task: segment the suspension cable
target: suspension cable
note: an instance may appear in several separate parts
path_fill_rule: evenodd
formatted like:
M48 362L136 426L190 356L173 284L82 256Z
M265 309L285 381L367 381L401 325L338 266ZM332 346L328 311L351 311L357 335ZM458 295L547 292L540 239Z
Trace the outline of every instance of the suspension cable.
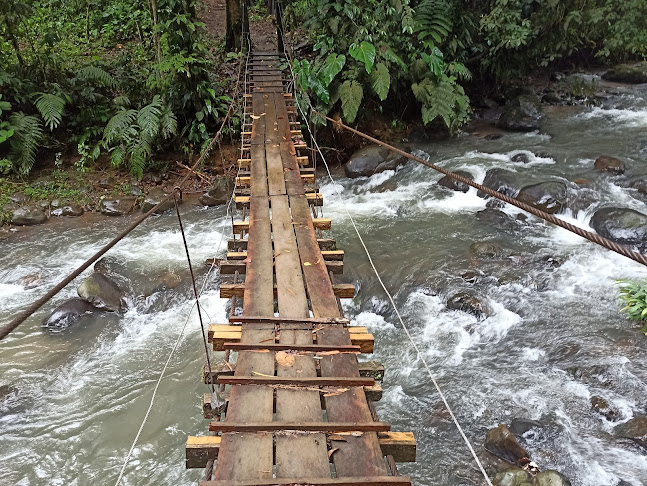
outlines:
M372 257L350 212L342 197L337 184L333 177L325 157L317 142L313 137L314 144L326 169L329 178L333 186L341 204L345 211L354 229L362 247L374 272L394 311L413 348L426 370L434 386L446 409L450 415L458 431L474 459L488 486L492 486L492 483L474 449L471 443L457 419L431 369L413 338L400 313L391 294L384 283L376 267ZM307 118L295 95L295 102L302 116L306 119ZM290 71L296 85L296 79L291 62L289 62ZM285 45L284 41L284 53L288 56ZM306 94L306 100L310 101ZM310 108L314 111L311 104Z

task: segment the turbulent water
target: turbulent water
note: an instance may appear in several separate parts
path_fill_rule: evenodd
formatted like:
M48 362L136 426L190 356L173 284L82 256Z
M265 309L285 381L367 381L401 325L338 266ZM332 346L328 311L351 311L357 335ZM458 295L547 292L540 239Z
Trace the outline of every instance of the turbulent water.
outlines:
M402 431L413 430L418 440L418 463L399 467L419 485L480 485L475 466L374 277L345 210L351 212L396 303L471 440L480 447L489 428L516 419L538 420L543 426L527 434L522 442L542 469L556 468L580 486L647 485L647 454L637 446L614 436L614 427L647 410L647 339L618 313L616 278L647 278L646 268L533 218L501 227L476 219L486 202L474 192L454 193L435 184L441 176L412 162L398 170L349 181L336 172L337 185L321 179L325 216L333 218L333 235L346 253L345 278L358 283L358 297L346 303L346 314L376 334L376 359L386 364L385 396L378 406L380 417ZM0 484L113 484L147 407L156 380L192 306L187 278L179 288L141 299L121 318L111 315L86 319L61 333L51 333L39 327L48 310L41 311L0 345ZM596 208L614 205L647 213L647 206L635 191L593 171L593 160L604 153L625 160L632 175L647 175L647 99L639 90L621 89L598 108L553 108L547 112L541 133L509 134L492 142L470 135L420 148L430 159L449 169L469 171L479 183L490 167L514 169L520 186L548 180L588 179L579 193L582 204L560 216L586 229ZM200 369L204 361L198 320L194 314L159 392L154 409L128 467L124 484L195 484L202 471L184 471L185 436L205 434L208 425L201 415ZM0 243L0 321L6 321L107 242L116 230L113 220L82 227L54 225ZM165 215L145 224L110 253L128 261L141 286L170 270L186 276L183 248L173 215ZM189 242L194 263L224 251L217 243L230 226L222 209L184 208ZM481 321L466 312L446 310L447 298L461 291L471 291L487 302L492 314ZM224 322L226 301L218 299L216 275L209 276L203 303L211 322ZM476 241L497 242L510 257L488 262L473 261L469 248ZM604 397L616 412L612 422L591 409L592 396ZM20 278L37 273L43 279L27 291ZM480 281L472 285L459 276L468 271L478 272ZM511 163L510 156L524 150L531 162ZM56 302L72 297L76 288L72 285Z

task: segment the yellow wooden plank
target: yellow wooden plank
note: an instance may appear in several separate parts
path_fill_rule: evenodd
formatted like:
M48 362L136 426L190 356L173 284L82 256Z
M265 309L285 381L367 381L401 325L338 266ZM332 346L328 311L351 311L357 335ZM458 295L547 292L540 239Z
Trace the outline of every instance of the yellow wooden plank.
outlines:
M316 229L326 230L330 230L332 223L330 218L313 218L312 220L313 224ZM249 231L249 221L233 221L233 231L235 234L239 234ZM238 202L238 197L235 201Z

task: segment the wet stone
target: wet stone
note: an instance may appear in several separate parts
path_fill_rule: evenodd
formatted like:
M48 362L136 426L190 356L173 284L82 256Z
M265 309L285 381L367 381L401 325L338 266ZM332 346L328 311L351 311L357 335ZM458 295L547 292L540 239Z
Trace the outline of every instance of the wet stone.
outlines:
M25 226L42 224L48 220L47 216L40 207L26 206L15 210L12 215L12 224L16 225Z
M136 203L136 198L131 196L130 197L121 197L117 199L105 199L101 201L100 205L100 209L103 214L109 216L121 216L130 213L133 209Z
M647 415L637 415L625 423L618 425L615 430L616 437L619 437L629 439L633 441L647 450Z
M625 165L622 161L617 158L609 156L599 156L594 163L594 169L599 172L606 172L615 175L620 175L624 173L626 169Z
M503 255L503 250L500 245L496 244L496 243L484 241L485 242L477 242L473 243L470 247L470 252L473 257L481 259L486 258L494 258L499 257Z
M606 418L607 420L612 421L618 420L619 416L617 411L609 404L607 400L602 397L598 396L593 396L590 400L592 410Z
M438 185L445 187L454 191L457 191L465 193L469 191L470 186L447 175L443 177L438 181ZM456 174L461 176L473 182L473 176L468 172L458 170L460 171L455 171Z
M529 457L529 453L521 446L513 434L505 424L501 424L497 427L490 429L487 433L484 445L485 449L500 458L512 464L519 464L527 461Z
M558 213L566 204L568 200L568 188L563 182L555 181L549 181L541 183L525 186L519 193L516 198L518 200L550 214Z
M479 318L485 317L491 313L488 305L478 297L467 292L462 292L457 294L456 294L449 298L446 304L447 310L459 310L473 315Z

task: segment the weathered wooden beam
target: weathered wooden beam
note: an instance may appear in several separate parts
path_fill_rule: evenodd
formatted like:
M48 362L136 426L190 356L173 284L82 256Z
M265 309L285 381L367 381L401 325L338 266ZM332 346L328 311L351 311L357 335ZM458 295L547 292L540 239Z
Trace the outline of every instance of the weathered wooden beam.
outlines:
M220 284L220 298L228 298L237 297L242 298L244 295L245 283L239 284ZM335 295L340 298L354 298L355 294L355 288L353 284L340 283L332 285ZM275 294L276 292L276 286L275 288Z
M236 273L245 274L246 272L246 262L239 260L226 260L219 263L219 271L221 275L231 275ZM336 274L343 274L343 269L344 263L340 261L327 261L326 264L327 271ZM208 266L212 266L209 262Z
M361 353L360 346L354 345L336 345L314 344L301 344L261 343L247 343L225 342L224 349L230 349L234 351L251 350L291 351L300 351L316 353L329 352L336 352Z
M320 193L308 192L305 194L307 200L310 205L315 206L323 206L323 195ZM238 209L249 205L250 201L250 196L244 195L234 195L234 200ZM323 229L330 229L330 227L326 228L320 228Z
M391 455L396 462L415 462L416 452L416 442L413 432L378 432L378 439L383 456ZM194 468L204 468L207 461L217 459L222 439L222 436L207 436L201 437L189 436L187 440L186 451L186 465L187 469ZM335 435L330 436L334 444L335 439ZM344 440L344 436L337 436L340 440Z
M382 399L383 395L383 390L381 386L377 384L370 386L364 386L363 388L365 395L367 401L378 402ZM325 401L323 398L328 392L324 389L320 389L321 397L321 404L322 410L325 410ZM229 399L229 391L225 391L220 394L220 396L223 400L228 401ZM205 411L206 406L203 402L203 415L207 418L211 418ZM211 394L207 394L205 396L209 395L209 408L210 406ZM215 383L215 381L211 382L204 381L207 384ZM213 411L209 409L208 412L213 415Z
M333 433L338 432L379 432L390 431L391 425L385 422L280 422L276 421L270 422L246 422L239 423L227 421L216 421L209 424L209 431L218 433L237 432L252 432L275 431L291 430L306 431L316 431ZM310 484L308 483L297 483L300 484Z
M232 385L281 385L305 387L343 387L366 386L371 386L376 383L372 378L362 377L303 377L269 376L253 376L249 377L243 376L221 376L217 378L217 384Z
M218 376L234 376L236 365L235 363L226 363L223 362L211 365L211 373L210 373L206 364L204 365L202 375L202 381L206 384L215 384ZM384 365L375 361L364 362L360 361L358 365L360 376L373 378L376 381L382 381L384 377L385 371ZM318 364L316 363L318 375L320 372ZM210 394L205 394L209 396L209 412L210 410Z
M230 325L210 325L208 332L208 339L213 345L213 351L225 351L225 343L235 343L240 341L242 334L242 327ZM368 332L365 327L348 327L351 341L351 344L360 347L360 352L366 354L372 353L374 349L374 336ZM313 334L313 343L317 343L316 334Z
M233 251L247 251L248 239L232 239L228 241L228 250ZM329 238L321 238L316 240L317 241L321 250L326 251L336 250L336 240Z
M251 176L244 175L236 177L236 187L248 187L251 182ZM300 174L302 181L310 183L314 183L315 179L314 173L302 173Z
M330 218L313 218L312 221L315 229L330 230L332 222ZM243 232L249 232L249 221L233 221L233 232L236 234L240 234Z
M231 480L222 480L200 481L197 486L295 486L300 485L323 486L376 486L411 485L411 479L406 476L372 476L368 477L348 477L326 478L319 477L315 478L275 478L233 481Z

